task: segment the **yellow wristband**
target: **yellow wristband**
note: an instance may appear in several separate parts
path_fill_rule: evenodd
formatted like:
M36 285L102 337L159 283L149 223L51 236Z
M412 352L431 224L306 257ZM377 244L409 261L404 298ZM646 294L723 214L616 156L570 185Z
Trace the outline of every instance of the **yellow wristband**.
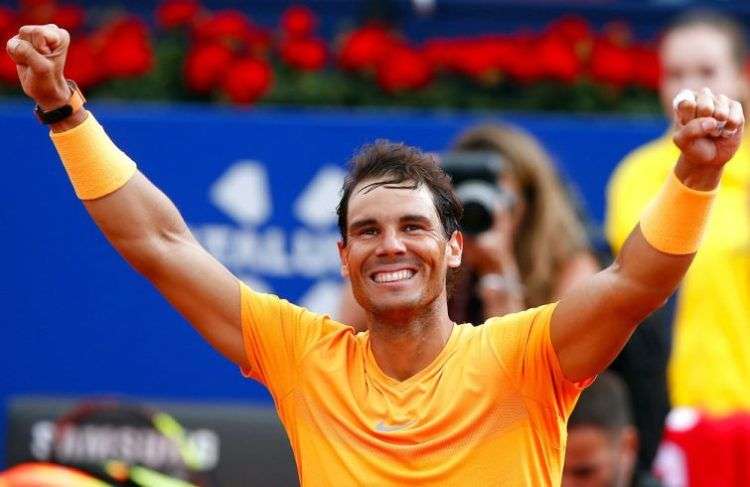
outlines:
M113 192L126 184L136 171L136 164L114 144L92 114L88 114L87 118L80 124L73 128L64 132L50 133L51 138L56 148L73 186L76 194L81 200L89 200L102 197Z
M658 250L668 254L681 255L691 254L697 251L707 224L710 211L717 190L707 191L700 191L685 186L673 172L659 193L646 209L641 218L640 224L641 232L649 244Z

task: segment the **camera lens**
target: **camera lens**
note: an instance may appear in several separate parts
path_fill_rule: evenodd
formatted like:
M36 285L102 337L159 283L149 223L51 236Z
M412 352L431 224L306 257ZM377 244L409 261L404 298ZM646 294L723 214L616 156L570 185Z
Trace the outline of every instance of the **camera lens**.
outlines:
M489 209L480 202L476 201L464 202L464 211L461 223L462 230L469 235L476 235L481 233L490 229L492 225L493 216Z
M470 235L475 235L490 229L493 223L494 209L498 201L499 192L497 187L492 184L482 181L473 180L462 183L456 187L456 194L461 201L464 207L464 211L461 225L464 232Z

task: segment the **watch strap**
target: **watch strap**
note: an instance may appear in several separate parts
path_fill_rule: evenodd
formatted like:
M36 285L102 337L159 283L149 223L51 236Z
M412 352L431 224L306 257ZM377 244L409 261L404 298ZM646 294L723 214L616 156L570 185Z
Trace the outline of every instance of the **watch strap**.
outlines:
M71 90L71 96L66 104L60 107L46 111L42 110L37 104L34 110L35 114L40 121L45 124L50 124L59 122L67 118L81 109L86 101L86 100L75 82L71 80L66 80L67 83Z

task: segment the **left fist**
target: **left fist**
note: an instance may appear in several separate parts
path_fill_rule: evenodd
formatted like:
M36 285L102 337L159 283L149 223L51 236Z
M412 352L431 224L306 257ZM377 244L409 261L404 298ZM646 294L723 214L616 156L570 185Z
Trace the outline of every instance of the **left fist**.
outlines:
M700 91L682 90L675 98L673 104L677 126L673 139L681 151L684 159L689 163L702 165L723 166L734 156L741 142L745 121L742 104L723 95L716 95L707 87Z

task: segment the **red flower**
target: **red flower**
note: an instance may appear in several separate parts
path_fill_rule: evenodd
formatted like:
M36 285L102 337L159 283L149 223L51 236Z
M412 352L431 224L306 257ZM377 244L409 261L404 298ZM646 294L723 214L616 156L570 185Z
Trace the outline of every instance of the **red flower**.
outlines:
M223 87L225 93L231 101L241 104L250 104L256 101L266 93L272 84L273 76L270 66L265 61L251 58L246 58L236 62L229 70L224 80Z
M475 39L467 43L462 47L458 61L458 71L485 85L491 85L501 81L502 71L506 71L514 58L514 46L506 39L498 37L484 37Z
M536 48L535 41L531 36L525 35L519 35L511 40L513 48L510 52L506 67L506 71L521 84L530 84L538 81L545 76L542 64L536 59Z
M95 51L90 41L85 38L75 38L71 43L67 55L65 67L65 76L76 81L77 84L83 89L89 88L101 80L102 76L101 68L96 56Z
M609 84L616 87L622 87L630 83L634 80L634 59L631 53L625 48L617 45L605 39L601 39L596 42L593 50L590 68L591 74L596 80Z
M73 32L79 29L83 26L86 16L85 12L81 7L70 5L66 6L60 6L55 11L52 18L52 23L53 23L71 32Z
M169 29L192 24L201 8L198 0L164 0L158 7L156 11L156 17L158 25L162 28Z
M311 36L317 27L318 19L310 8L302 5L293 5L284 11L281 18L281 27L283 32L286 37L297 38L305 38Z
M572 45L567 43L563 38L558 36L548 35L541 39L535 49L535 55L541 67L542 72L545 77L568 83L572 83L581 74L582 68L581 63Z
M207 93L217 86L222 77L227 70L233 58L233 53L228 47L222 44L214 43L213 44L201 45L193 49L187 56L184 71L187 86L192 90L199 93Z
M280 48L281 56L285 63L297 69L305 71L317 71L325 67L327 56L327 50L326 45L323 40L311 38L309 39L289 39L283 42Z
M377 26L366 26L353 31L344 39L339 55L339 62L344 69L356 71L374 70L383 59L395 48L404 44L396 38L387 29Z
M661 64L658 53L655 49L644 46L639 46L632 49L632 54L634 58L634 79L635 83L641 86L655 91L659 90L661 79Z
M99 39L101 50L100 60L102 69L107 76L114 77L129 77L142 75L149 71L153 64L153 52L145 24L137 18L124 18L113 22L105 26L99 35Z
M377 81L381 88L387 92L392 93L396 93L409 90L414 90L425 87L432 81L434 73L427 59L418 52L410 48L400 48L391 52L379 65L377 69Z

